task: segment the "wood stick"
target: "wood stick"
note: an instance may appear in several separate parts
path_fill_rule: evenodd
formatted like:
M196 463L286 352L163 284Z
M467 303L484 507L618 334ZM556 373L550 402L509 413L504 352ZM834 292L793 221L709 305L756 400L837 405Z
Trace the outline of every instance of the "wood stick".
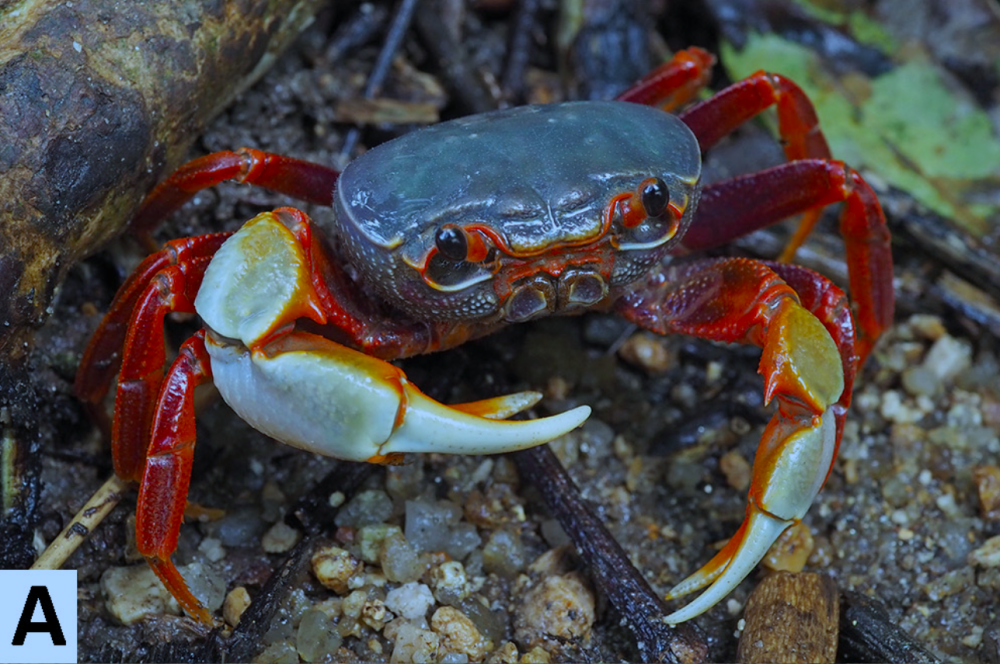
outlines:
M837 654L839 615L839 599L836 586L830 578L813 573L793 573L780 572L766 577L751 594L745 610L745 626L738 645L738 660L741 664L834 662Z

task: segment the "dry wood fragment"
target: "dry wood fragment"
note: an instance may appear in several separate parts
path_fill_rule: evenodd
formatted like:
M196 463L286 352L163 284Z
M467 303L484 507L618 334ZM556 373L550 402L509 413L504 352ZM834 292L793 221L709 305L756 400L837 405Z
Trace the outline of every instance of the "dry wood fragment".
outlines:
M745 617L746 622L738 647L738 660L743 664L752 664L762 662L781 663L834 662L837 654L839 611L839 600L836 586L830 578L812 573L786 573L782 572L766 577L753 592L746 606Z
M18 358L30 351L31 330L43 320L54 290L71 265L120 231L145 193L185 157L189 145L211 118L261 74L310 21L323 0L246 0L226 3L202 2L122 3L112 0L38 0L25 3L0 3L0 215L0 360Z

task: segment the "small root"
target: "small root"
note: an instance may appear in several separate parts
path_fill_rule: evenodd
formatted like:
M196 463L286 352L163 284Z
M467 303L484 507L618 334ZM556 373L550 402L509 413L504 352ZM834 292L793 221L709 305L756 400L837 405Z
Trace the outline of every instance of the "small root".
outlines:
M58 570L80 545L118 503L130 485L113 473L110 478L102 485L32 565L32 570Z

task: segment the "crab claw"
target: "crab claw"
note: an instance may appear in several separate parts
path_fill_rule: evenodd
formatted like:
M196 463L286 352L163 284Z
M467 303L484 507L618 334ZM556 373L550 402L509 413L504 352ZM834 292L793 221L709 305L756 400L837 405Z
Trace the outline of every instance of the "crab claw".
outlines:
M262 432L289 445L328 456L358 461L392 461L405 452L431 452L465 454L490 454L513 451L545 443L579 426L591 413L586 405L551 417L524 421L506 421L493 418L510 416L535 404L540 395L528 392L448 407L424 395L397 367L308 332L293 332L254 351L208 336L205 344L211 358L215 383L224 399L243 419Z
M825 481L834 459L838 443L837 420L834 407L844 388L842 363L837 347L820 321L790 298L779 303L779 310L768 326L760 369L767 379L766 396L778 398L778 410L766 428L755 459L746 518L735 535L709 563L673 588L666 597L672 599L712 585L693 602L663 619L670 624L678 624L702 614L724 598L749 574L784 530L803 517Z

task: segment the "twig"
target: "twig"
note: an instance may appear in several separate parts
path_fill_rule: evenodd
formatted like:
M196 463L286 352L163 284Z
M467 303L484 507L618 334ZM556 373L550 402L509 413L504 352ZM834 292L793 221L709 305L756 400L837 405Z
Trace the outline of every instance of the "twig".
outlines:
M367 82L363 97L367 99L372 99L378 95L385 81L394 58L410 25L419 0L402 0L388 32L385 42ZM356 127L351 129L345 137L340 157L342 161L348 161L354 150L360 135L360 130Z
M32 566L32 570L58 570L118 503L129 486L126 482L114 474L101 486L39 557Z
M623 623L632 633L641 661L672 662L704 661L707 654L707 644L699 630L689 622L672 628L661 620L668 613L665 603L650 587L640 572L633 566L626 553L583 499L578 489L548 446L544 445L513 454L521 475L541 492L549 508L573 541L586 563L591 567L594 583L616 609Z
M513 104L519 102L524 92L524 84L525 72L529 62L531 54L532 34L538 21L537 15L540 9L540 0L520 0L511 29L507 58L501 80L501 88L506 102Z

